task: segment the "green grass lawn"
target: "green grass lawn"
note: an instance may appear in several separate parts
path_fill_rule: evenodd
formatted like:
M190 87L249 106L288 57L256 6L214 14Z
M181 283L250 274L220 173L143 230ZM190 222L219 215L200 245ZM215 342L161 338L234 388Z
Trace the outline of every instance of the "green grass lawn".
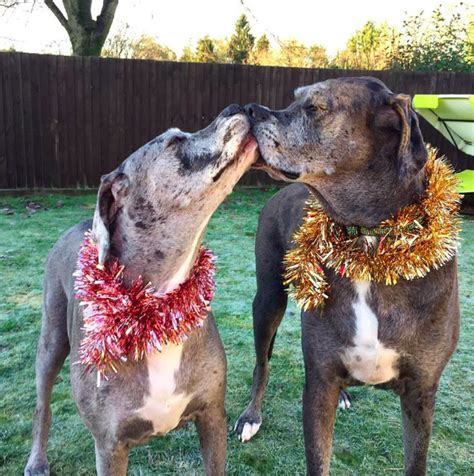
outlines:
M81 220L92 216L95 197L89 194L80 196L0 197L0 475L21 475L30 450L31 418L35 403L34 378L34 357L40 326L43 264L49 249L64 230ZM274 191L242 190L235 193L221 206L209 225L206 242L218 255L218 288L213 307L229 362L228 386L226 403L230 428L248 402L254 358L252 330L251 305L255 288L253 246L259 210ZM258 435L250 443L242 444L230 436L227 469L229 475L247 475L262 474L287 475L304 474L305 468L301 417L303 377L299 316L295 307L291 305L280 329L275 346L270 382L264 408L264 422ZM435 475L473 474L474 437L472 404L474 373L472 364L474 331L474 220L465 218L460 256L462 331L459 346L442 379L440 387L429 461L429 473ZM332 475L360 475L401 474L403 466L402 433L398 400L394 394L365 387L352 389L353 407L348 413L339 411L335 430ZM53 395L53 420L49 443L49 459L53 475L95 475L93 440L79 418L70 393L67 364L59 376ZM197 437L192 424L185 428L133 450L130 458L129 475L203 474ZM39 202L43 208L32 214L24 208L28 201Z

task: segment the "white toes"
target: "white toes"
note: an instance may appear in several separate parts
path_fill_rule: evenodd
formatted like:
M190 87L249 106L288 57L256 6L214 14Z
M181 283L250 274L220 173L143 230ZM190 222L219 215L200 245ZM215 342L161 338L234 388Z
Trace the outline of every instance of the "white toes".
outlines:
M256 423L252 424L252 437L258 432L261 425L261 423Z
M240 436L241 436L241 441L244 442L248 441L250 440L252 436L251 431L251 424L247 423L245 423Z
M339 409L346 410L350 409L351 405L349 398L345 395L344 395L339 398L339 403L338 405Z
M249 423L245 423L242 432L240 436L240 440L243 442L249 441L258 431L261 425L261 423L255 423L251 424Z

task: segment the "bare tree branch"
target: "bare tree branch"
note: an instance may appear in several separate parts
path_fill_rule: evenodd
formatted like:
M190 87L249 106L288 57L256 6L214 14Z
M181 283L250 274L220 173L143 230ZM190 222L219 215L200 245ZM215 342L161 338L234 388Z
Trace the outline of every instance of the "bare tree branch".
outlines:
M107 36L112 24L117 6L118 6L118 0L103 0L103 3L100 15L96 18L98 29L105 37Z
M60 23L66 30L69 34L70 32L70 27L68 22L61 11L56 5L53 0L45 0L46 5L52 12L56 17Z
M7 9L17 6L19 3L19 1L17 0L8 1L2 0L4 1L0 1L0 7Z
M0 8L3 8L1 16L4 16L7 11L11 8L21 5L28 3L24 1L20 3L20 0L0 0ZM31 6L30 13L32 13L36 4L36 0L33 0Z

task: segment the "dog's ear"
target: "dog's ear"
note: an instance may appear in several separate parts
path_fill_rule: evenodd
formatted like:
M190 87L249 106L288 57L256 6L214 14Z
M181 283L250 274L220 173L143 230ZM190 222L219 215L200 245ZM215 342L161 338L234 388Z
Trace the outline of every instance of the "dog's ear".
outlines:
M99 265L103 265L108 258L110 247L110 226L113 222L119 209L122 207L122 199L128 194L129 188L129 180L126 174L116 171L110 173L101 177L101 182L98 193L92 228L92 237L98 248L98 259Z
M400 123L400 138L397 157L398 163L399 176L402 181L406 183L410 182L413 178L425 165L427 158L427 151L421 133L417 116L411 106L411 100L410 96L402 94L397 94L390 97L389 102L394 111L398 114Z

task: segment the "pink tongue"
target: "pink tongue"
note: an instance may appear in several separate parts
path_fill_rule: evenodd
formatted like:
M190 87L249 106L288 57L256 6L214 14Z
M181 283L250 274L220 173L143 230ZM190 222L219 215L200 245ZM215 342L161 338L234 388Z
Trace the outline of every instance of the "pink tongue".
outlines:
M255 138L253 136L249 135L246 140L244 146L244 151L246 152L257 145Z

